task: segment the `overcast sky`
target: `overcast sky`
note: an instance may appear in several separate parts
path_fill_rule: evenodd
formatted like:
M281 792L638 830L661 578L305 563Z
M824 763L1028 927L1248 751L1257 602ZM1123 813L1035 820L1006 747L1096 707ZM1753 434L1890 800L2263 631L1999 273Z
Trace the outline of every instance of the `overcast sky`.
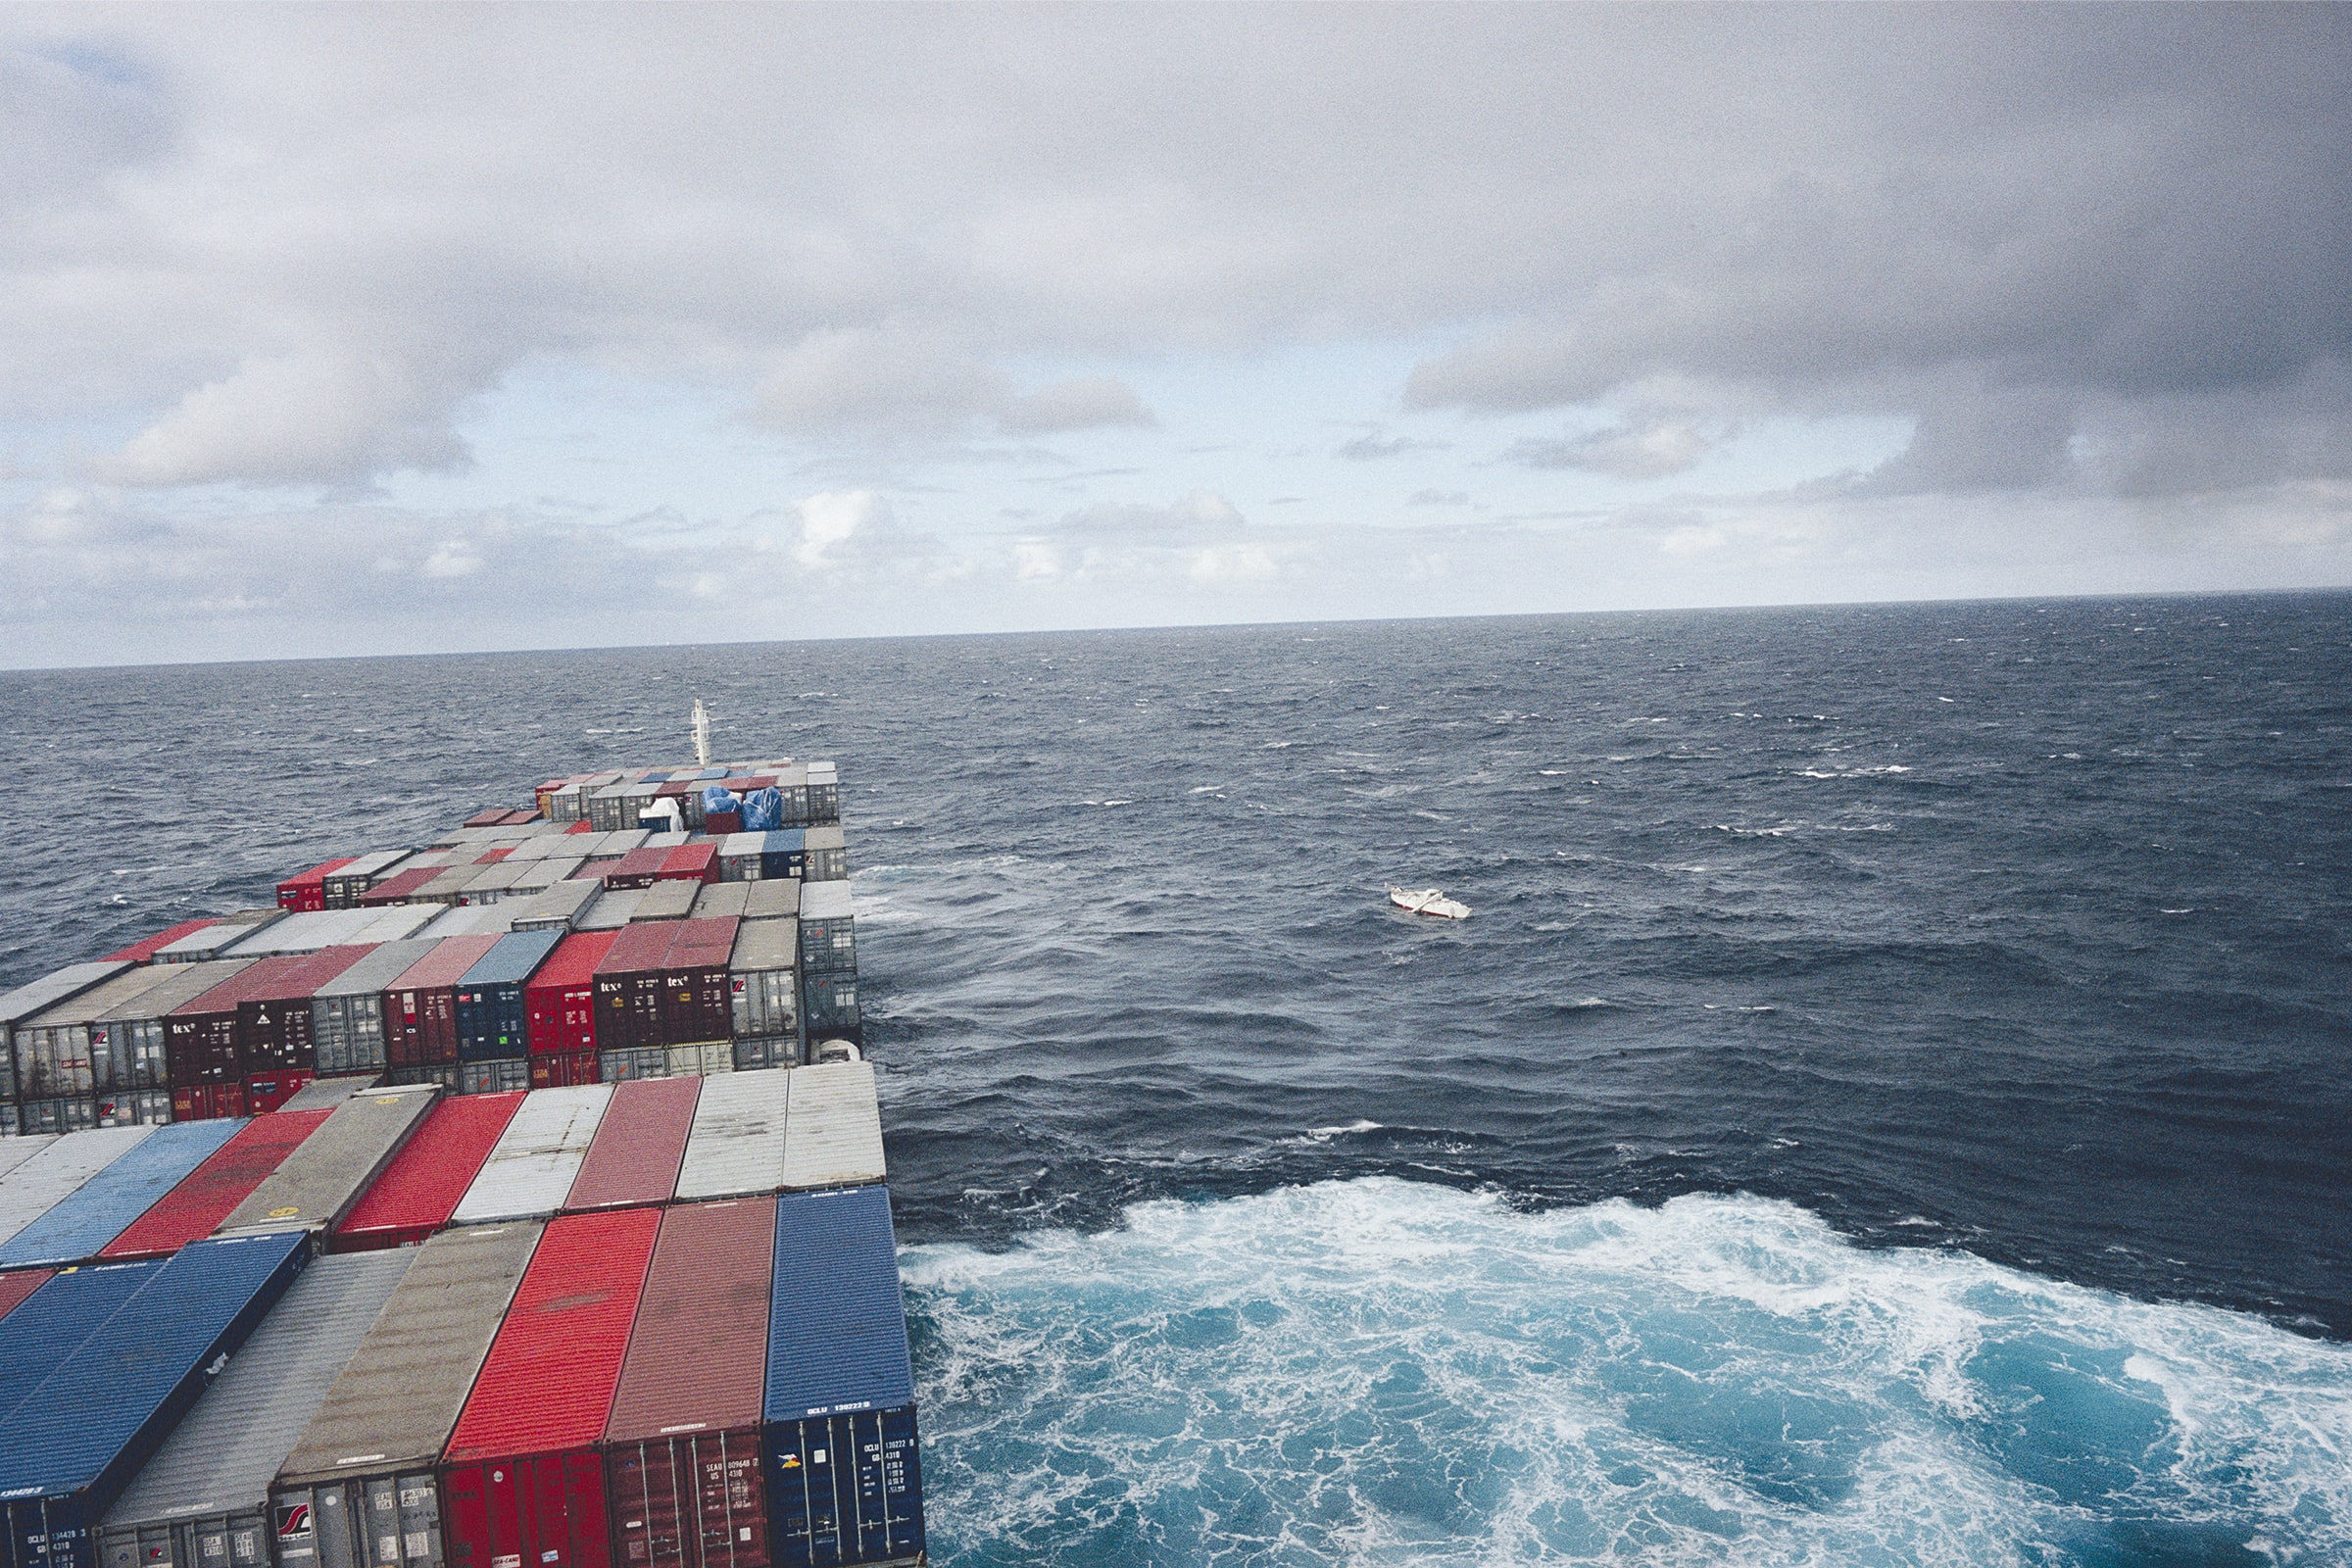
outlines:
M2352 584L2352 7L190 7L0 11L0 665L1626 607Z

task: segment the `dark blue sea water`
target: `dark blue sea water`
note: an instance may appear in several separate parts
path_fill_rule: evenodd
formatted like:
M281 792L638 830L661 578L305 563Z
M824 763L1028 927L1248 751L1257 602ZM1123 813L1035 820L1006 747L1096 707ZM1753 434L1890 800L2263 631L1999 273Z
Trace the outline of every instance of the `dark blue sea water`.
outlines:
M1836 609L896 641L1 675L0 978L13 982L195 912L266 901L274 879L332 853L397 843L558 772L680 757L694 694L722 714L721 752L838 759L922 1392L934 1550L942 1564L2212 1564L2352 1561L2352 596L2329 595ZM1440 885L1477 910L1459 925L1392 912L1384 884Z

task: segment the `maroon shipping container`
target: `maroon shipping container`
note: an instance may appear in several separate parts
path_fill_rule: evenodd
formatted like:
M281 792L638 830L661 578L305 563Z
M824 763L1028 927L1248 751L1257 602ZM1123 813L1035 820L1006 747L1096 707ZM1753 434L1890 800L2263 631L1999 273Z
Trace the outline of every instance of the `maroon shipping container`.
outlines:
M410 895L440 874L447 867L435 865L403 870L374 884L357 898L355 906L373 907L405 903Z
M268 994L308 963L314 954L262 958L172 1010L165 1019L168 1076L174 1089L228 1085L241 1089L253 1066L244 1054L239 1019L242 1004L250 997ZM243 1114L241 1103L235 1111L213 1110L210 1114Z
M316 1075L311 1070L287 1068L250 1075L245 1083L245 1114L256 1115L277 1110L312 1081Z
M718 846L716 842L708 840L674 847L668 851L655 880L683 880L710 884L720 880L720 870L717 859Z
M549 1223L451 1436L442 1466L443 1521L452 1568L613 1568L602 1457L595 1450L606 1427L662 1217L659 1209L632 1209L559 1217Z
M722 837L743 831L741 810L729 810L705 814L705 831L713 837Z
M246 1114L246 1087L242 1080L220 1083L204 1083L174 1086L172 1092L173 1121L189 1121L241 1116Z
M602 1446L612 1514L617 1568L767 1568L769 1557L760 1442L775 1220L773 1198L676 1206L665 1212Z
M564 1205L564 1212L663 1204L671 1200L704 1081L696 1077L627 1081L616 1085Z
M641 847L630 851L605 869L603 879L607 889L641 889L650 886L659 875L670 853L668 849Z
M666 958L662 977L662 1045L680 1045L730 1038L732 1022L729 963L739 922L734 916L683 920Z
M677 929L684 921L646 921L624 925L595 972L595 1043L600 1052L660 1046L660 996L662 968Z
M537 1089L594 1085L602 1081L599 1053L592 1049L580 1052L550 1054L535 1054L529 1057L530 1088Z
M316 1062L312 1001L317 990L373 952L373 945L344 945L298 956L302 961L266 981L247 986L238 1003L238 1045L250 1073L301 1071L307 1078Z
M493 825L503 821L509 808L493 808L480 811L466 819L463 825L467 828L478 828Z
M533 1054L571 1054L595 1050L595 973L620 932L614 931L576 932L564 938L533 976L525 990L526 1027L529 1053Z
M454 986L500 939L494 933L445 939L384 990L382 1004L387 1064L394 1068L431 1067L459 1060Z

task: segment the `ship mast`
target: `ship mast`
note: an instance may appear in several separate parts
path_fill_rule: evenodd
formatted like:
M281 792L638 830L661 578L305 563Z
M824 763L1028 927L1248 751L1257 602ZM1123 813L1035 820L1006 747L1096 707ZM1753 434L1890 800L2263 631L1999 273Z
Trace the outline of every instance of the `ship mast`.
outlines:
M692 714L693 737L698 766L707 767L710 764L710 716L699 695L695 700Z

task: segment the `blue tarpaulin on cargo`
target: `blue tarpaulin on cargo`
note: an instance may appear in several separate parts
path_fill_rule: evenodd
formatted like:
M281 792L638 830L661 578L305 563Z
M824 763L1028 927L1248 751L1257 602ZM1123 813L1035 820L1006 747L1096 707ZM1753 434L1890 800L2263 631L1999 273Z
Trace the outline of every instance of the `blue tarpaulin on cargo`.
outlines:
M781 794L773 785L751 791L744 799L742 809L742 830L748 832L773 831L783 827L783 810Z
M93 1257L246 1124L240 1117L163 1125L0 1247L0 1269L72 1264Z
M703 792L703 802L706 814L726 812L740 810L743 801L731 791L715 785L706 786Z
M165 1265L160 1259L84 1268L55 1275L0 1321L0 1420L4 1420L42 1380L103 1326L149 1277Z
M313 1238L305 1231L290 1231L193 1243L154 1271L100 1331L58 1363L0 1423L0 1496L6 1517L0 1536L0 1563L17 1568L96 1568L95 1528L106 1510L203 1391L209 1366L238 1348L306 1264Z

